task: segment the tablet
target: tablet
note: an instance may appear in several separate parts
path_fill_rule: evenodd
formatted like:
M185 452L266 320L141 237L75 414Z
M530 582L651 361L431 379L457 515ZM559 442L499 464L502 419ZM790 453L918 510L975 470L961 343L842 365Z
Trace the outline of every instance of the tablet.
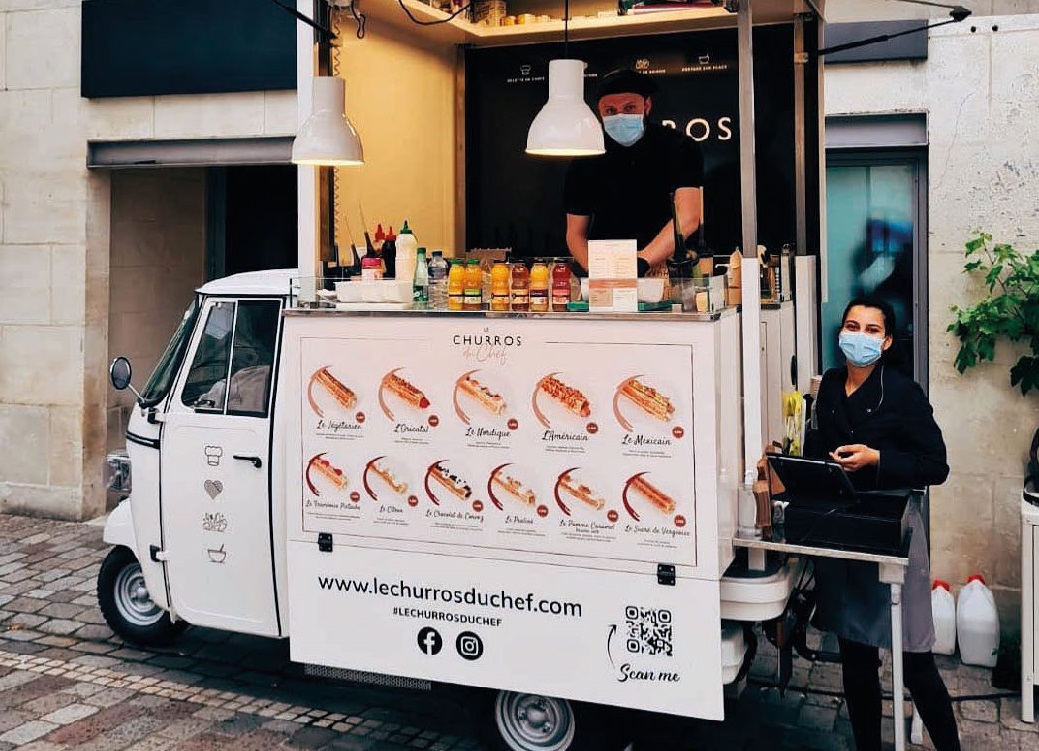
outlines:
M785 491L792 501L803 500L813 501L826 500L849 500L855 497L856 492L846 472L842 466L832 461L780 455L767 455L770 465L784 485Z

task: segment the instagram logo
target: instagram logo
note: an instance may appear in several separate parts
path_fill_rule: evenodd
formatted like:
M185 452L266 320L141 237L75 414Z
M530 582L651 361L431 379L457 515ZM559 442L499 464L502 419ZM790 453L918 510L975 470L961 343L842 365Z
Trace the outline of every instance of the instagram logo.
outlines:
M471 661L479 659L482 656L484 649L482 641L478 635L472 632L467 631L459 634L456 640L456 649L459 655L465 659Z

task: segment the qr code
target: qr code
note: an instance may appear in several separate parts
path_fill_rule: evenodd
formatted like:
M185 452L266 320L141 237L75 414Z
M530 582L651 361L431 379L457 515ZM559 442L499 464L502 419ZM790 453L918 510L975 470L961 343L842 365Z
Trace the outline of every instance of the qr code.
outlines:
M667 609L650 609L627 605L625 612L627 631L626 648L629 653L656 656L673 656L673 635L672 612Z

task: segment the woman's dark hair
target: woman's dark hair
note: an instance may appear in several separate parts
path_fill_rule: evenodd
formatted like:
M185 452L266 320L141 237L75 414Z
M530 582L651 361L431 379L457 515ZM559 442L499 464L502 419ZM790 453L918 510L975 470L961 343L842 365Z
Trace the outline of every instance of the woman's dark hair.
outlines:
M859 306L876 309L880 311L884 320L885 331L885 335L895 338L896 330L896 315L892 306L886 301L877 297L865 296L861 296L856 298L849 302L843 313L841 321L842 328L852 308Z

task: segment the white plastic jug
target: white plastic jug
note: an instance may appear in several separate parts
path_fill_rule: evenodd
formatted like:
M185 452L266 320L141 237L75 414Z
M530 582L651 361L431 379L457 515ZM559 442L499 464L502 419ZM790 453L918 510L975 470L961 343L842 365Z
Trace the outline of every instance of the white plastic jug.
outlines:
M957 621L956 603L949 583L936 579L933 584L931 595L931 605L935 636L935 643L932 650L935 654L953 655L956 649Z
M992 594L981 575L975 575L968 578L959 596L957 604L957 630L961 659L964 664L988 667L995 667L1000 639L999 619Z

